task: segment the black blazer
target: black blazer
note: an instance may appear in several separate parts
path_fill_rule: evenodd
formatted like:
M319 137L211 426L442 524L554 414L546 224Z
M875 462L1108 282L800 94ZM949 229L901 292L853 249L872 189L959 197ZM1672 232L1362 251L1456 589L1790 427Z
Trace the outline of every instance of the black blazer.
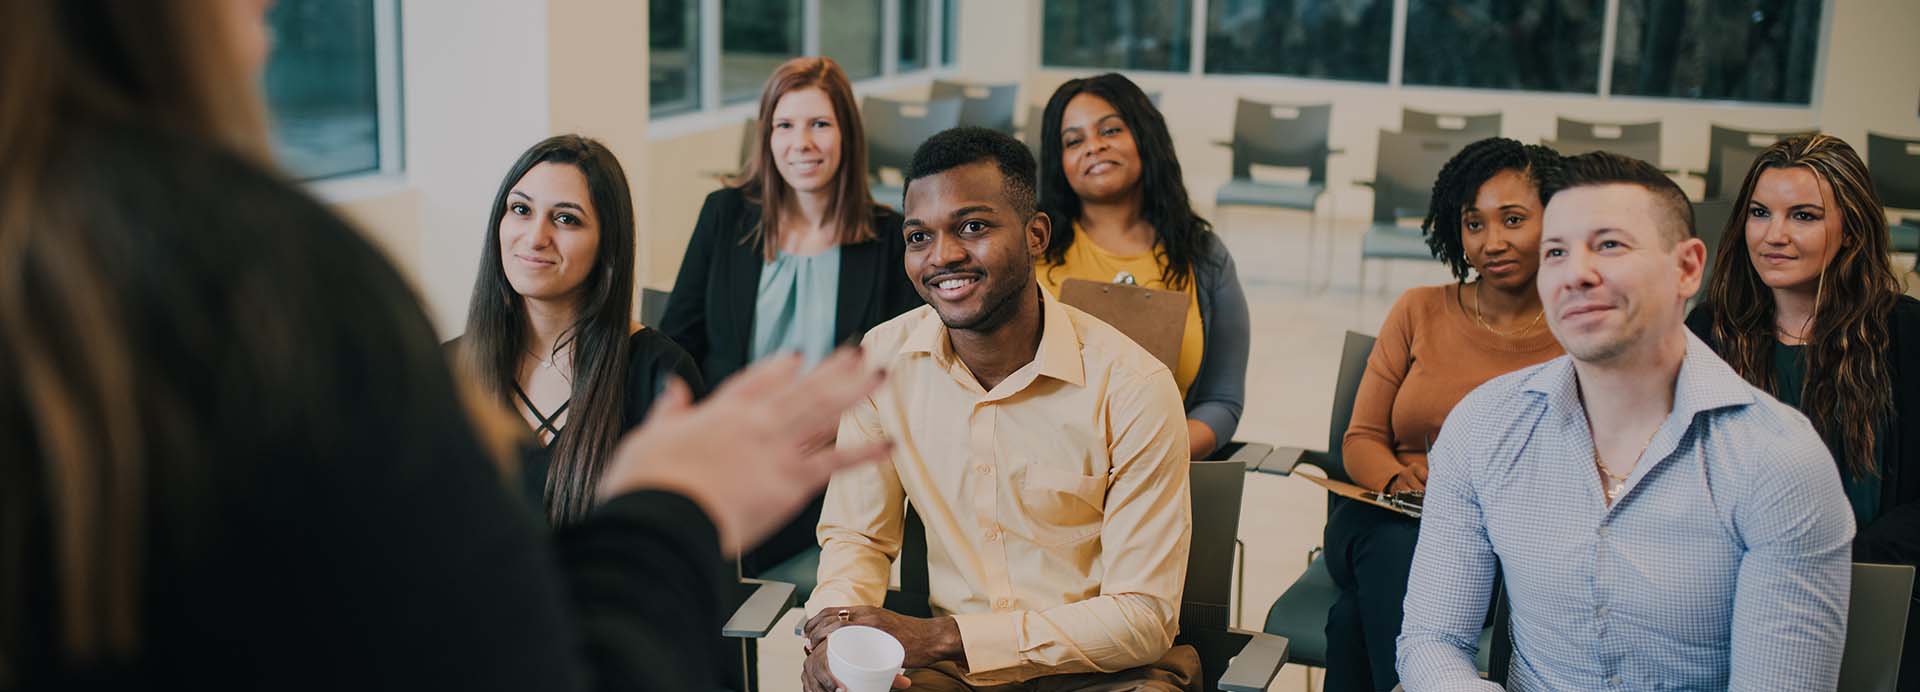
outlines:
M1881 514L1873 523L1858 527L1854 547L1856 561L1920 565L1920 417L1920 340L1920 300L1901 295L1889 317L1891 337L1888 353L1893 399L1893 419L1886 429L1887 437L1879 442L1883 450ZM1688 327L1717 351L1718 347L1711 335L1713 313L1710 305L1703 303L1692 311L1687 320Z
M748 201L743 190L727 186L706 196L659 328L693 356L711 389L748 364L759 281L765 258L757 247L744 242L761 217L761 205ZM843 246L834 338L837 343L855 341L879 324L924 303L905 274L901 214L877 204L873 209L874 240Z

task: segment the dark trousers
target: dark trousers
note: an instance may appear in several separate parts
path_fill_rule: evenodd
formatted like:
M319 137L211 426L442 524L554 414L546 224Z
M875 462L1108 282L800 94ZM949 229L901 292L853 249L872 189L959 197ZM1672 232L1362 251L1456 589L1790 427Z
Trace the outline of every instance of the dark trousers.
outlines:
M1324 688L1330 692L1391 690L1399 681L1395 668L1395 644L1402 625L1404 600L1420 523L1415 519L1358 502L1345 501L1331 513L1324 537L1328 572L1341 591L1329 613L1327 628L1327 670Z

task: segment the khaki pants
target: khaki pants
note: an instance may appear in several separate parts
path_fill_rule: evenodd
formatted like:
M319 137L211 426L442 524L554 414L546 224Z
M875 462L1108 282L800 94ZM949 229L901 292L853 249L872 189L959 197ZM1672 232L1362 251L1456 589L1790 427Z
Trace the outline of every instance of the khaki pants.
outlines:
M911 692L1198 692L1202 682L1201 665L1197 653L1191 646L1175 646L1158 661L1149 665L1113 673L1083 673L1046 676L1012 684L974 687L967 683L954 666L944 664L935 668L910 670L907 674L912 681Z

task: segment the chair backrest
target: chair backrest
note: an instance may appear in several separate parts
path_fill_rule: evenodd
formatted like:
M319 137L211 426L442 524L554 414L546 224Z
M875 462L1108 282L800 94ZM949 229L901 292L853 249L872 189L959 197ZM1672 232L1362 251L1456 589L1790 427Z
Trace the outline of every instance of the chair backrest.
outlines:
M640 301L640 322L650 327L657 327L663 319L670 300L671 292L642 287Z
M1307 168L1311 183L1323 184L1326 180L1331 104L1305 105L1284 105L1238 99L1234 122L1232 176L1239 179L1250 179L1252 165Z
M1019 128L1021 140L1027 145L1037 160L1040 155L1040 138L1044 116L1044 106L1030 105L1027 111L1026 121Z
M1605 151L1632 157L1659 166L1660 146L1658 140L1646 141L1631 141L1623 139L1615 139L1559 138L1561 139L1542 140L1541 144L1550 148L1565 156L1572 156L1597 151Z
M1913 594L1915 568L1911 566L1855 563L1853 567L1851 594L1845 645L1841 663L1838 689L1853 692L1897 691L1905 637L1914 634L1906 631Z
M1367 362L1374 347L1376 337L1350 331L1345 333L1331 411L1327 457L1329 464L1325 470L1330 479L1351 482L1344 468L1341 450L1343 439L1351 421L1354 404Z
M739 170L744 171L751 158L755 153L758 142L758 135L757 118L748 118L743 127L740 142L738 161Z
M1189 466L1193 523L1180 621L1183 628L1225 629L1230 626L1233 588L1235 544L1247 468L1239 461L1196 461Z
M1657 146L1661 139L1661 123L1657 121L1643 123L1613 124L1582 121L1561 117L1556 119L1555 139L1566 140L1590 140L1614 142L1652 142Z
M1818 130L1752 131L1711 124L1708 145L1708 164L1704 178L1706 198L1731 197L1737 195L1748 169L1758 154L1782 139L1792 136L1815 134Z
M1474 114L1447 114L1426 112L1408 108L1403 110L1401 131L1407 133L1459 135L1478 139L1499 136L1501 129L1502 113Z
M937 79L931 86L930 99L934 101L958 99L962 104L958 123L963 126L978 126L1008 133L1015 132L1014 119L1019 85L1015 83L995 85L972 85L965 83Z
M1709 273L1724 234L1726 225L1733 215L1733 199L1722 198L1705 200L1692 203L1696 235L1702 239L1707 248L1707 266Z
M1435 180L1448 159L1473 139L1455 135L1413 134L1382 130L1379 135L1373 190L1373 222L1390 223L1404 217L1425 215Z
M1906 139L1869 132L1867 136L1867 161L1874 184L1884 207L1897 209L1920 209L1920 139Z
M913 102L867 97L862 102L862 117L868 142L868 166L870 174L877 176L884 168L905 170L918 146L936 133L958 126L962 101L954 99Z

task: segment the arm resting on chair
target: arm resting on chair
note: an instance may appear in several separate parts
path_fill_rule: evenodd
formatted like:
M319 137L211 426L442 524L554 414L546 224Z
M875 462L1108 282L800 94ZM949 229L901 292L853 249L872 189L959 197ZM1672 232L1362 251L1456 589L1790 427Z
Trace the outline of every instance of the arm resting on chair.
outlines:
M728 637L757 639L765 637L791 606L792 598L796 588L794 584L753 579L741 579L738 585L743 589L752 589L750 594L723 626L722 635Z
M1286 661L1289 643L1286 638L1264 633L1251 633L1251 638L1239 654L1233 657L1219 680L1219 689L1224 692L1260 692L1268 687Z

